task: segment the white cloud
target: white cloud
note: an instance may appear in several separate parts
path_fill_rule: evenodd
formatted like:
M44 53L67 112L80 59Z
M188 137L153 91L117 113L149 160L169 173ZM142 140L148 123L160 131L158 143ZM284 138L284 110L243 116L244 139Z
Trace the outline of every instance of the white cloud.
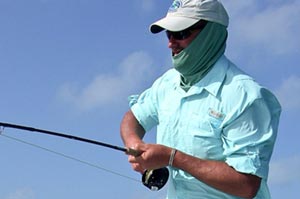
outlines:
M141 4L141 7L143 11L152 11L153 10L155 6L154 5L154 1L152 0L140 0Z
M300 157L299 155L297 156L291 157L279 160L280 161L274 161L270 163L270 169L269 180L270 184L283 184L295 182L299 182L300 176L299 167L300 169Z
M116 74L100 74L93 79L88 85L81 87L75 84L67 83L63 85L59 91L59 96L65 101L76 105L79 109L84 110L88 110L109 104L114 103L120 102L122 100L126 99L128 94L133 94L129 92L135 91L140 88L142 84L148 81L153 76L152 69L153 64L151 57L147 53L143 52L135 52L128 56L120 65Z
M259 48L260 52L265 51L274 54L280 54L300 52L299 48L300 42L300 37L298 36L300 33L300 1L283 1L280 3L274 3L263 1L239 1L223 1L228 10L230 17L230 36L235 47L246 48L252 47Z
M139 10L140 12L141 10L141 13L145 14L145 12L148 13L154 11L156 6L157 6L157 2L156 2L153 0L134 0L134 4Z
M300 109L300 77L295 76L291 76L283 82L281 86L277 89L276 94L281 104L284 109Z
M10 194L6 197L3 199L35 199L35 195L33 191L31 189L27 188L21 188Z

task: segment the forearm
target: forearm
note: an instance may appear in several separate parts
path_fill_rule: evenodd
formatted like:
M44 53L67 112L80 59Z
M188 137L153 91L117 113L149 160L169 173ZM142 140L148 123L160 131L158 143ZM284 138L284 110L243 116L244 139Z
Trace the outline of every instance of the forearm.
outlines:
M121 123L120 127L120 131L121 137L126 147L134 147L135 144L138 143L142 142L142 139L145 133L145 131L141 125L139 123L131 111L130 109L124 116Z
M179 151L178 150L174 158L173 165L175 167L183 170L189 173L199 180L217 189L227 193L233 195L245 198L253 198L256 194L259 188L260 184L260 178L253 175L240 173L235 170L224 162L211 160L205 160L190 156Z

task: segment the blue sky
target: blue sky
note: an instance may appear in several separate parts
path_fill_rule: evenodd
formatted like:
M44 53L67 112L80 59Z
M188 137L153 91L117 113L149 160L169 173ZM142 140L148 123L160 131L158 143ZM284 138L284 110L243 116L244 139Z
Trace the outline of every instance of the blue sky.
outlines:
M148 25L164 15L172 1L146 0L118 1L86 0L0 0L0 109L0 121L14 123L63 132L122 146L119 134L119 125L123 115L128 108L127 95L139 93L150 85L155 78L171 67L170 51L167 47L167 40L164 34L153 35L148 32ZM270 166L269 183L273 199L294 198L298 196L300 184L300 152L299 141L300 124L298 117L300 109L300 70L297 64L300 60L300 2L295 0L254 0L250 1L230 0L222 0L230 15L229 35L226 54L231 60L278 96L283 108L277 141ZM148 191L139 181L141 176L133 171L127 161L127 157L121 152L74 141L10 129L5 129L3 133L77 159L96 166L89 165L5 137L0 135L0 199L6 199L101 198L114 199L118 198L137 199L164 198L166 189L156 192ZM145 136L148 142L155 142L155 131ZM126 177L105 171L109 169Z

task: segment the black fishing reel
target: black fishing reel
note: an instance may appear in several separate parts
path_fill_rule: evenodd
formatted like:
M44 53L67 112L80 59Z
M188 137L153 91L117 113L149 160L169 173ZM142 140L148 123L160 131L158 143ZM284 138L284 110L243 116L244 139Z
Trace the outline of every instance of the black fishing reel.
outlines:
M167 183L169 176L169 170L165 167L163 168L152 170L147 170L143 173L142 180L143 184L151 190L153 191L157 191L161 189Z

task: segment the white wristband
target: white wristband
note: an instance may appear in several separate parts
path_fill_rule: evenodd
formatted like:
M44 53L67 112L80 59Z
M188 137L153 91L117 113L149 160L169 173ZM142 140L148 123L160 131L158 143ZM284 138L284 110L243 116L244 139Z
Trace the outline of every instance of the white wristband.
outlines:
M171 152L171 154L169 160L169 166L172 166L173 164L174 158L177 151L177 150L173 148Z

